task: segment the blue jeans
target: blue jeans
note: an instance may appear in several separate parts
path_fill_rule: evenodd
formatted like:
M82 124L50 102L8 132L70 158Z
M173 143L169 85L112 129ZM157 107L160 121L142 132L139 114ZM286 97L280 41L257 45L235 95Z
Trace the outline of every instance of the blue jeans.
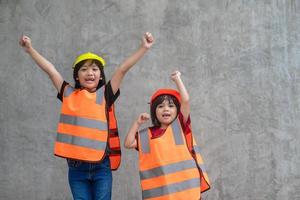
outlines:
M79 161L68 159L67 160L69 168L69 173L68 177L69 179L69 183L74 200L111 200L112 182L112 173L110 167L110 161L108 155L101 163L90 163Z

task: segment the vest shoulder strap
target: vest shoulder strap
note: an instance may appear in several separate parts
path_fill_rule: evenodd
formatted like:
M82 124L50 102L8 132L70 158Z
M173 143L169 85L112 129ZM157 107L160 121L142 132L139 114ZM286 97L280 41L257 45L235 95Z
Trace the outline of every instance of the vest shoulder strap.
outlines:
M145 128L143 129L142 129L139 131L138 132L140 139L140 147L141 145L140 151L143 153L150 153L150 144L148 132L149 128Z
M71 93L74 92L75 89L71 86L70 85L66 85L63 92L63 97L67 97L70 96Z

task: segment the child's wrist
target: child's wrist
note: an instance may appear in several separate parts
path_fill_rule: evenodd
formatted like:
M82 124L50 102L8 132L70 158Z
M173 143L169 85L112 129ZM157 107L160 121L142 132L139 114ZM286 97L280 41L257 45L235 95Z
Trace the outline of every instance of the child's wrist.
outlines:
M150 49L150 47L147 47L143 45L141 45L141 49L146 50L146 51Z
M141 125L141 121L140 123L137 119L136 122L135 122L137 126L140 126Z
M26 52L30 54L32 54L34 52L34 48L31 46L27 48Z

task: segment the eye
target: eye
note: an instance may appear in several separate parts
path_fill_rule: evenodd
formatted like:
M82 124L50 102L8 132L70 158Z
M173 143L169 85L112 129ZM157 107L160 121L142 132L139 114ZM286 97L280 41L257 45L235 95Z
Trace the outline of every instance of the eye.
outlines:
M100 69L96 67L92 69L94 70L92 71L98 71Z
M83 67L79 69L81 70L79 71L86 71L88 69L84 67Z
M163 106L164 105L160 104L156 107L161 108L163 108Z

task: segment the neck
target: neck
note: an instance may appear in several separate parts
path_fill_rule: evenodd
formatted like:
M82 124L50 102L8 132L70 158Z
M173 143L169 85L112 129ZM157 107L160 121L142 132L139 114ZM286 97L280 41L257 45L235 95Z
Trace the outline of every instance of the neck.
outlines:
M168 124L161 124L160 128L163 129L168 129L166 128L170 125Z
M91 93L96 92L96 90L97 88L88 89L88 88L81 87L82 90L85 90Z

